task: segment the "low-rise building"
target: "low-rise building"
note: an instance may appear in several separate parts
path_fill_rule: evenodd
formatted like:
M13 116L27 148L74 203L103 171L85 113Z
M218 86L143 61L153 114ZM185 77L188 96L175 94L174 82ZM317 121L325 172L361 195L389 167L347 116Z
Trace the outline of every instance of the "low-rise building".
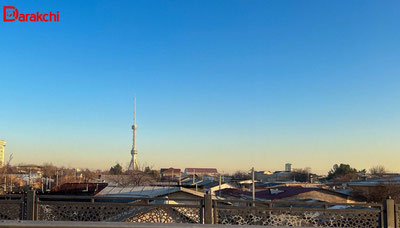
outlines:
M207 176L215 176L219 174L216 168L185 168L185 172L183 172L187 175Z
M161 169L160 170L161 179L163 180L168 180L175 179L181 177L181 169L171 168L163 168Z
M349 196L348 195L322 188L304 187L295 186L293 187L283 187L271 188L266 190L260 191L255 192L256 200L265 201L273 201L277 200L282 201L317 201L333 203L354 203L359 201ZM232 189L223 189L220 193L216 190L216 194L220 194L224 197L230 199L252 199L252 191L245 191L238 189L230 188Z
M260 181L267 182L271 182L288 181L293 180L293 176L292 172L284 171L277 171L273 173L262 171L260 172L255 172L255 179Z

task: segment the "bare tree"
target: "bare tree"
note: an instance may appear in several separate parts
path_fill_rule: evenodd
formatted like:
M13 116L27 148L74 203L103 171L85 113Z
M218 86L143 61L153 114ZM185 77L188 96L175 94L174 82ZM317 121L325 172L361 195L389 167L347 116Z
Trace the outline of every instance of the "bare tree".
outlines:
M13 154L10 154L10 155L8 159L5 163L3 167L0 168L0 174L5 175L11 172L12 172L13 168L11 165L11 162L13 158Z
M128 172L128 182L129 184L134 186L147 185L152 183L156 181L155 180L152 176L145 172L141 170L134 170Z
M52 164L53 163L44 163L42 166L42 173L43 177L50 177L50 178L55 176L56 175L57 167Z
M8 159L2 167L0 167L0 184L5 187L4 188L3 191L7 191L7 185L11 183L12 182L10 178L9 174L12 170L11 162L13 158L13 154L10 154L9 158Z
M14 175L9 174L8 177L8 182L11 186L19 188L17 187L23 187L25 183L21 178Z
M158 174L157 172L153 170L148 166L144 167L139 165L139 168L136 170L128 170L126 171L122 174L116 175L112 175L108 177L111 181L115 183L119 186L124 187L129 186L133 186L148 185L155 182L157 177L156 173Z
M234 179L241 180L249 179L251 178L250 174L246 173L247 172L239 171L239 170L237 171L232 175Z
M386 171L385 167L381 165L376 165L378 166L371 167L370 170L369 170L372 175L379 176L379 177L383 176L386 172Z
M83 178L83 182L86 183L93 181L95 178L96 180L97 175L96 173L89 170L90 169L86 169L82 172Z
M291 173L292 178L296 181L301 182L309 182L310 180L311 168L309 167L307 167L303 169L299 168L300 169L293 169L293 171Z
M77 182L76 173L77 172L73 169L62 167L58 169L59 179L59 185L61 185L65 183L72 183Z
M388 197L390 196L392 198L397 202L395 203L400 203L400 186L396 181L388 179L388 180L374 186L362 187L355 187L353 188L353 192L356 197L361 197L365 198L368 202L375 202L380 203Z

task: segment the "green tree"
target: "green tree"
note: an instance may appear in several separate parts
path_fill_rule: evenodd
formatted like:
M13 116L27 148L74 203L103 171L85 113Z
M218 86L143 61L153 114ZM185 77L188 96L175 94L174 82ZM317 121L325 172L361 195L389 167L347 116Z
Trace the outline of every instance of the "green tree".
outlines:
M118 162L116 165L110 168L109 173L112 175L120 175L124 172L122 172L122 167Z
M327 179L330 180L337 180L348 181L353 179L357 179L358 175L358 173L356 169L347 164L341 164L339 165L335 164L332 169L328 172L328 176Z
M159 172L158 172L155 170L151 169L151 167L147 166L146 165L144 172L145 173L151 177L157 180L161 177L160 176ZM178 175L179 175L179 173L175 174Z

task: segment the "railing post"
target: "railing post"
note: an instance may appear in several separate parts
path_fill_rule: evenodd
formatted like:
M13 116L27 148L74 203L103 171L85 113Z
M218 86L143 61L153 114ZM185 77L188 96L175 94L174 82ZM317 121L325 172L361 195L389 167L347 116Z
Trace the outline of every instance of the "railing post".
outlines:
M385 228L395 228L395 204L393 198L392 200L390 196L384 201L384 224Z
M35 211L36 207L35 204L35 200L36 196L35 191L31 190L30 189L27 193L27 220L35 220Z
M204 224L204 199L200 200L200 206L201 204L200 213L200 224Z
M217 200L214 200L213 203L213 213L214 211L213 216L213 224L218 224L218 217L217 202L218 204Z
M207 224L212 224L213 220L212 219L212 198L211 194L207 193L204 197L204 223Z

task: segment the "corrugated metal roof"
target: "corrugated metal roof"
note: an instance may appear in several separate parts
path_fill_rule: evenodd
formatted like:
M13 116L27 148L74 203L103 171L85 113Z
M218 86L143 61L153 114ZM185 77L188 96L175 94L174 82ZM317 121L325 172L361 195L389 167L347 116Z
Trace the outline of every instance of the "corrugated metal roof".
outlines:
M394 176L390 177L378 178L364 180L360 181L360 180L352 181L345 183L349 186L375 186L385 184L394 184L399 185L400 183L400 176Z
M195 191L190 189L180 187L154 186L137 186L133 187L106 187L95 196L102 196L123 197L127 197L148 198L152 198L170 194L177 192L183 192L199 197L204 197L204 193Z
M172 193L180 191L179 187L157 186L136 186L132 187L107 187L97 194L97 196L108 196L112 195L114 197L136 197L151 198L169 194Z
M181 182L182 185L185 186L192 186L197 184L197 186L204 186L213 182L213 180L207 179L196 178L194 184L193 181L194 180L190 179L186 180Z
M295 186L297 187L279 187L275 189L279 191L273 191L271 192L270 190L260 191L255 193L256 198L262 200L273 200L280 199L288 197L290 197L303 193L313 191L324 191L338 194L342 194L340 193L335 192L320 188L312 187L301 187ZM243 191L239 189L228 188L226 189L222 189L221 192L223 195L227 195L237 197L251 197L252 193L252 192L247 191ZM219 191L216 191L217 195Z

